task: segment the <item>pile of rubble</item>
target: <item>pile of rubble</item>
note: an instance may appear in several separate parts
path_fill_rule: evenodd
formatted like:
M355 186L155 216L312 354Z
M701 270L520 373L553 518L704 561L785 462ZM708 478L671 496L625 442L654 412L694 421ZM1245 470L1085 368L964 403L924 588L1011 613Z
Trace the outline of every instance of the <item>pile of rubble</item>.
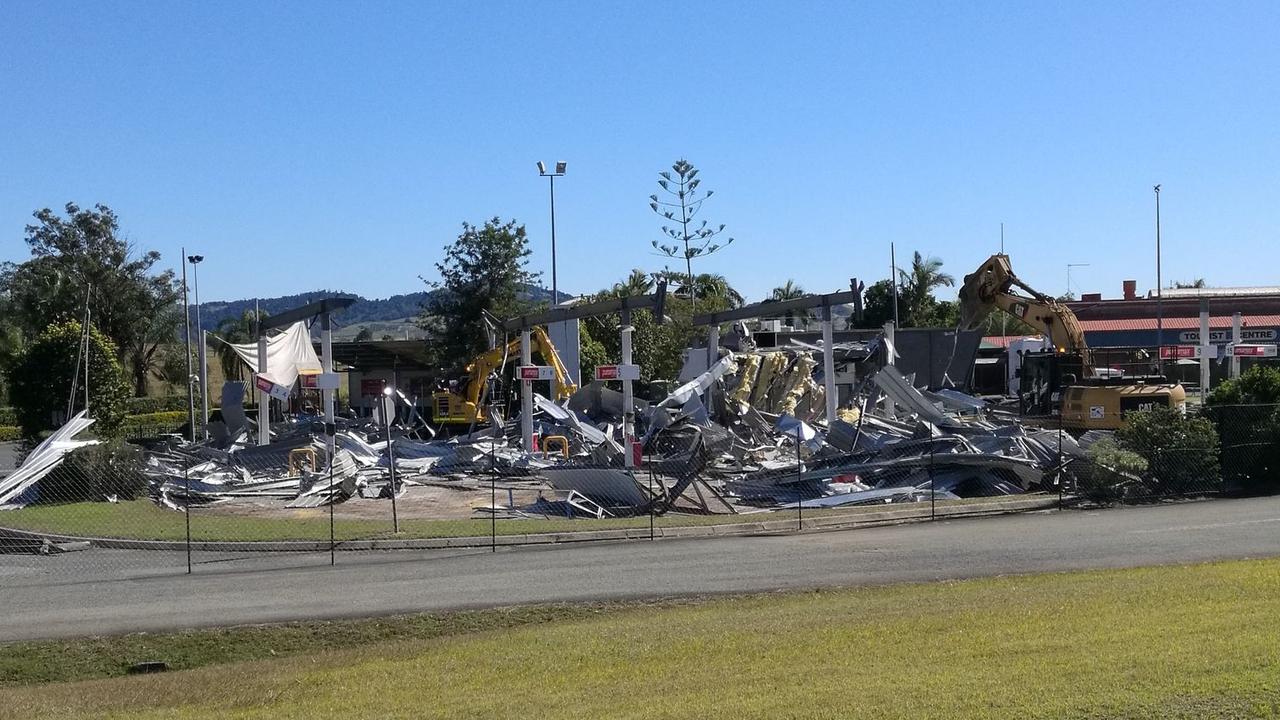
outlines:
M628 447L623 437L623 395L599 383L588 384L562 404L535 395L534 430L540 446L534 453L522 450L518 420L496 421L491 427L448 439L436 438L408 399L390 431L368 419L339 421L331 461L322 425L311 418L274 426L269 445L252 444L251 422L240 412L223 413L234 419L209 442L193 443L174 437L147 449L145 471L153 501L172 510L228 504L253 510L310 508L355 500L384 500L439 487L462 493L470 515L509 517L609 517L672 512L726 514L800 508L824 508L1017 494L1050 489L1060 468L1082 452L1069 435L1025 428L1015 417L957 390L923 391L882 359L884 347L875 341L843 344L837 349L841 370L858 378L834 418L827 418L818 348L802 344L781 351L729 353L697 372L658 403L635 402L635 445ZM21 495L69 449L83 418L67 425L27 460L29 465L0 484L1 499L21 507Z

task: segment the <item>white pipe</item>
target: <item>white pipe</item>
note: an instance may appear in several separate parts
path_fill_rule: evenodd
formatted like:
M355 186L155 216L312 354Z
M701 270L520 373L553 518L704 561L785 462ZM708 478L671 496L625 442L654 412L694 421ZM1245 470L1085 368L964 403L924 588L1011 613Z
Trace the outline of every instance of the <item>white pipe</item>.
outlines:
M1242 317L1240 312L1234 312L1232 319L1232 346L1242 342ZM1230 360L1230 379L1237 379L1240 374L1240 358L1233 354Z
M521 393L521 434L525 451L530 453L534 452L533 437L533 414L532 381L520 379ZM521 366L527 366L532 365L530 331L524 329L521 333Z
M262 390L258 390L258 445L263 446L269 444L269 411L270 395ZM258 373L265 373L267 369L267 339L261 328L261 320L259 320L259 336L257 341Z
M624 459L625 467L630 468L634 467L634 457L632 448L633 438L634 409L632 380L626 379L622 380L623 389L623 433ZM630 323L630 313L624 310L620 341L621 345L621 361L623 365L632 365L632 336L633 328Z
M1200 393L1202 404L1207 397L1211 380L1210 371L1211 367L1210 357L1213 347L1210 342L1210 318L1207 298L1202 298L1200 306L1200 343L1201 347L1200 370Z
M835 421L838 402L834 374L833 321L830 306L824 306L822 323L824 387L826 395L826 416L828 427Z
M335 436L328 434L328 428L332 427L335 421L334 412L335 396L335 390L326 387L322 392L326 432L326 449L329 462L332 462L335 450ZM332 339L330 313L322 313L321 321L322 325L321 341L322 347L322 368L326 381L333 371L332 348ZM392 491L395 492L394 477Z
M202 436L208 440L209 409L208 404L208 371L207 342L208 332L202 330L200 337L199 354L202 421Z

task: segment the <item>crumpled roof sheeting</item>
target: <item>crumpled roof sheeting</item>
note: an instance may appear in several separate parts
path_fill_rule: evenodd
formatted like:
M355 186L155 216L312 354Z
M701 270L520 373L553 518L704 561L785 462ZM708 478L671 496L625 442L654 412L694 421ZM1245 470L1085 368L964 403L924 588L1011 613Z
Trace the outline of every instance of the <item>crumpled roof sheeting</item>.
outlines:
M81 411L37 446L27 457L17 470L0 480L0 509L14 509L26 505L22 500L23 493L57 467L62 461L66 454L78 448L98 444L97 440L74 441L73 437L91 426L96 421L86 416L87 411Z

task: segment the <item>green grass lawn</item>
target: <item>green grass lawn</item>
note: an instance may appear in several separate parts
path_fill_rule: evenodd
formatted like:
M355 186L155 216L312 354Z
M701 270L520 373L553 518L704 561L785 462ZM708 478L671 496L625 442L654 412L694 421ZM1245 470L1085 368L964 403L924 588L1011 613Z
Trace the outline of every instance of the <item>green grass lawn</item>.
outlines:
M305 654L217 665L165 674L0 689L0 716L30 718L411 718L1225 718L1280 717L1280 559L1176 567L1028 576L933 584L767 595L666 604L471 613L457 627L414 619L385 619L363 635L359 624L337 625L334 634L352 638L342 650L327 640ZM123 653L114 662L182 656L200 637L230 659L304 651L307 635L294 628L256 630L242 637L253 649L235 651L236 636L198 633L147 639L153 646L126 658L131 639L93 641L102 653L116 641ZM386 628L398 623L411 630L388 642ZM6 648L34 663L33 645ZM517 616L512 612L546 612L544 617Z
M55 505L34 505L23 509L0 513L0 526L74 536L180 541L185 539L185 518L182 513L160 508L147 499L118 503L90 502ZM326 540L330 537L328 508L290 510L290 516L265 518L226 513L214 508L192 512L192 538L198 540L274 541L279 540ZM383 538L428 538L486 536L492 531L490 519L461 519L455 520L401 519L399 536L392 533L389 502L385 519L336 519L334 536L339 540ZM626 518L497 520L496 533L503 535L649 527L649 516ZM739 515L667 515L656 517L655 526L666 527L794 520L794 508L777 512ZM927 513L927 503L909 505L877 506L803 511L806 518L844 516L888 509L898 510L914 508ZM975 503L985 499L970 499L962 502ZM958 503L940 501L939 506ZM1009 498L989 498L984 500L1001 500Z

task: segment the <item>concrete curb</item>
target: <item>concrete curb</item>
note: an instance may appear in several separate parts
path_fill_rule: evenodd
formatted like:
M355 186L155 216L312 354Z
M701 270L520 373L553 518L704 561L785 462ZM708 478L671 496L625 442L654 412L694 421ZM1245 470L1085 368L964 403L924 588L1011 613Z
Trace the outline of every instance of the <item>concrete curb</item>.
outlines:
M798 528L796 519L767 520L711 525L699 525L653 528L653 538L724 537L844 529L930 521L929 506L920 503L910 508L857 513L845 516L805 518ZM621 528L615 529L505 535L406 539L377 539L337 541L335 548L342 551L421 549L448 549L499 546L564 544L596 541L647 540L650 536L649 528ZM110 549L185 551L188 545L181 541L158 541L70 536L0 527L0 539L60 542L88 541L95 547ZM1060 501L1055 495L1011 500L938 506L934 514L936 518L961 518L1035 511L1057 508ZM198 551L237 552L327 552L331 547L329 541L210 541L192 540L191 549Z

